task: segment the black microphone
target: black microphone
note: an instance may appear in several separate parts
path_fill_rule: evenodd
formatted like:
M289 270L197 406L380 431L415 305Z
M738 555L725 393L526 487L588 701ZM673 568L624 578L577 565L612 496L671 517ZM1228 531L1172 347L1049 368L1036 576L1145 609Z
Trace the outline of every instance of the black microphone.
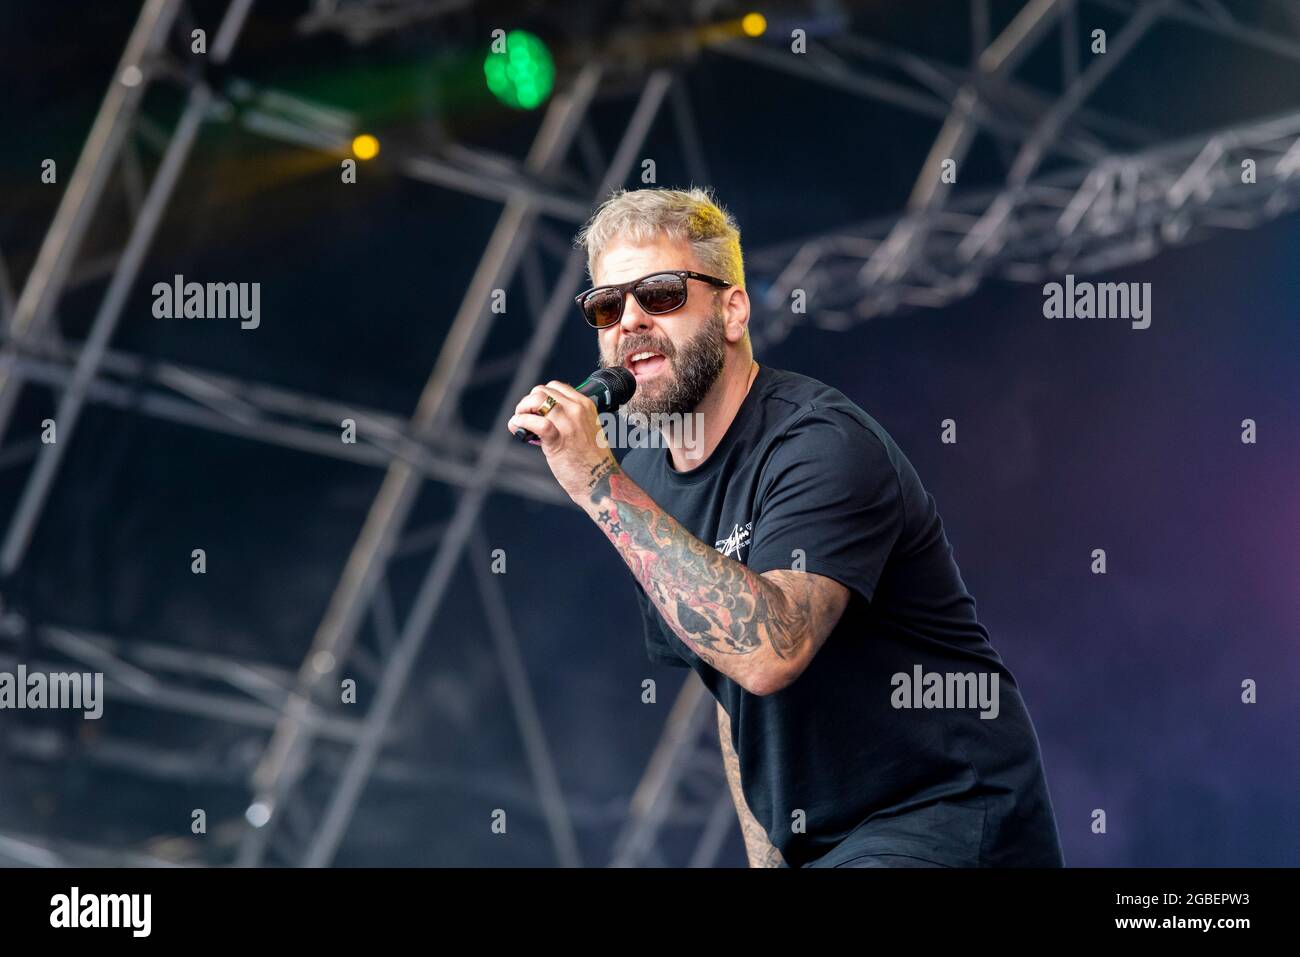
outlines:
M578 392L593 399L598 415L618 408L631 399L636 390L636 380L630 371L620 366L600 368L575 388ZM535 443L540 441L536 435L527 429L520 428L511 433L521 441Z

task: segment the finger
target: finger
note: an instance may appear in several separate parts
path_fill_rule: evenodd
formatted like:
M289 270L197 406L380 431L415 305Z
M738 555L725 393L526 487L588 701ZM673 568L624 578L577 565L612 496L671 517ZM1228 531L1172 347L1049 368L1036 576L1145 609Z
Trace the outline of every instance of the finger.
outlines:
M594 405L593 400L579 392L575 388L568 384L556 380L552 380L546 384L545 388L557 394L557 399L565 399L576 402L580 404L590 402Z
M507 430L512 434L518 431L521 427L514 416L512 416L506 421L505 426Z
M538 385L523 398L515 407L515 414L537 412L545 402L548 394L542 385ZM557 395L557 404L559 398Z
M556 401L556 407L547 415L553 415L565 411L571 411L576 409L573 399L564 390L564 383L554 382L537 387L546 395L551 395Z
M511 431L522 427L535 434L544 443L559 436L559 431L557 425L546 417L526 413L517 415L511 418L509 425Z

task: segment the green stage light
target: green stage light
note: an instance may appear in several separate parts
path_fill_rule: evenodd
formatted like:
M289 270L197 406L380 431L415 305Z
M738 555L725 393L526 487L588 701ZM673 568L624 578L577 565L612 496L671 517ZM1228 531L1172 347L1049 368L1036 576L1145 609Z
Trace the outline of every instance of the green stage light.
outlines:
M546 45L537 37L524 31L514 30L504 37L504 52L490 52L484 62L484 71L488 88L497 98L510 107L521 109L534 109L547 99L554 86L554 64Z

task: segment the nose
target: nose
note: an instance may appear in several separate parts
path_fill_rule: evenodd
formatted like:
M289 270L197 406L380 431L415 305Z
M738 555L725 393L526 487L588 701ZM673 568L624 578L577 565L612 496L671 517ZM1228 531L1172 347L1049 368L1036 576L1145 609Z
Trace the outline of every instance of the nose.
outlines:
M625 294L624 309L619 323L624 333L633 332L643 332L653 327L653 317L643 311L638 303L634 294L630 290Z

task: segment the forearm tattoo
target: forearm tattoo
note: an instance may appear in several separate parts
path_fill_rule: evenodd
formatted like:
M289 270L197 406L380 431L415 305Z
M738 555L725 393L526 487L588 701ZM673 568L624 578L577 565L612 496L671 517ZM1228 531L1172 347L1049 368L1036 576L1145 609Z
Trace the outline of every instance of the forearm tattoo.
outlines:
M592 470L590 501L598 509L596 518L647 593L677 634L707 663L714 665L713 654L750 655L766 646L782 660L793 656L806 639L810 611L806 594L796 601L788 600L776 585L697 539L657 505L611 459Z

